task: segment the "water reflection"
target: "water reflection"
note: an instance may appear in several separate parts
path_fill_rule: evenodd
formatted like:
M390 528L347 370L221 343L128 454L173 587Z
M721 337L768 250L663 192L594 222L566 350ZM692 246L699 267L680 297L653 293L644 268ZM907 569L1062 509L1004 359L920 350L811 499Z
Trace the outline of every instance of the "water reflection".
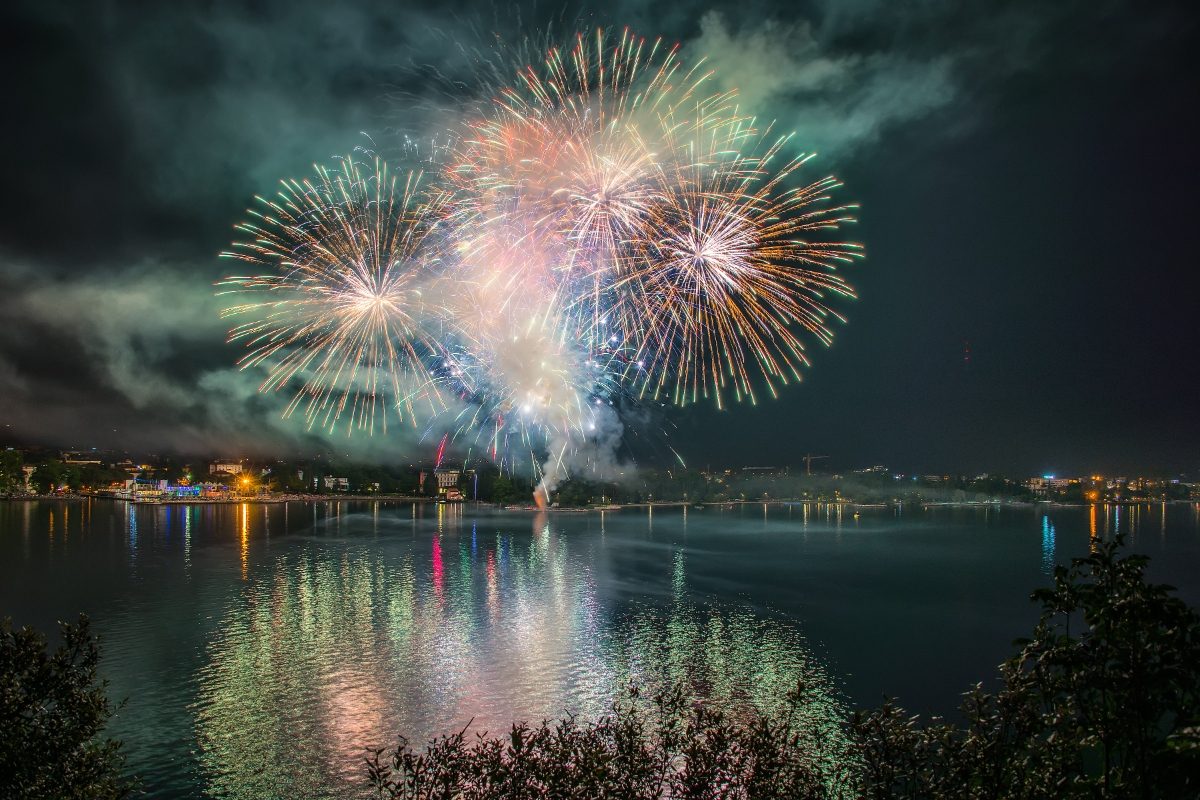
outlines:
M184 507L184 566L186 577L191 578L191 547L192 519L197 510L190 507Z
M241 574L242 580L247 580L249 543L249 503L242 503L240 507L240 542Z
M125 512L127 520L129 552L131 565L136 561L138 544L138 516L136 507L127 503L125 506Z
M1054 570L1056 561L1055 546L1055 528L1048 515L1044 515L1042 519L1042 571L1047 574L1052 574Z
M800 677L816 689L821 701L809 711L811 736L838 736L836 722L845 712L794 625L738 607L706 606L689 599L686 552L679 548L668 563L670 594L665 603L620 604L606 597L607 566L541 514L533 517L529 536L464 524L461 513L439 510L431 528L375 541L368 547L338 546L335 556L319 538L272 559L261 569L251 563L248 584L224 612L197 679L199 693L193 706L202 767L212 796L248 798L274 795L335 796L332 787L362 784L364 747L389 745L400 732L417 739L472 724L479 730L502 731L516 718L538 719L573 712L589 717L603 712L631 681L650 688L681 681L698 693L736 706L777 703ZM341 530L401 530L398 515L336 515Z
M1089 550L1094 553L1097 551L1099 544L1099 539L1097 531L1097 508L1096 504L1092 504L1089 508Z
M131 507L118 502L0 502L0 612L52 632L55 622L86 610L104 641L103 669L113 697L129 700L113 723L113 734L125 741L132 767L160 797L349 796L362 781L361 747L389 745L401 731L418 740L474 721L477 728L498 731L515 718L600 713L627 682L687 681L700 693L738 704L775 702L802 675L822 690L813 725L816 729L843 714L822 664L828 664L857 705L874 704L883 692L899 695L914 711L952 713L962 688L990 674L1037 618L1028 593L1054 569L1121 532L1137 535L1136 551L1150 554L1153 580L1179 586L1187 603L1200 604L1200 504L986 509L864 510L853 526L829 505L767 506L697 509L671 509L631 510L592 514L491 514L451 507L342 503ZM821 648L819 663L802 632Z

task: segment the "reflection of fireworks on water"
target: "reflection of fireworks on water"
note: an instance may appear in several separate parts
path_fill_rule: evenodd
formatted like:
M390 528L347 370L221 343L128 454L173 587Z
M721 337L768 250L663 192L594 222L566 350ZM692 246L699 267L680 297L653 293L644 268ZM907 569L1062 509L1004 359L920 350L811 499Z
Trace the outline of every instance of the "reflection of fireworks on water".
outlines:
M250 521L250 541L261 544L266 531L285 531L285 547L253 544L249 584L231 598L201 653L194 708L199 767L220 796L273 796L283 784L300 796L351 794L360 777L362 747L386 744L400 730L417 740L473 720L472 731L502 731L514 720L573 710L583 719L597 719L635 683L646 697L672 684L739 717L752 707L773 712L801 680L810 693L799 730L813 759L847 758L846 706L822 661L811 651L795 621L738 604L701 602L691 593L687 558L705 558L677 550L662 561L671 576L670 593L659 602L629 604L626 583L610 569L614 554L645 535L636 518L609 516L607 540L586 536L589 521L533 515L531 534L485 518L476 521L453 505L415 511L411 520L320 505L311 520L286 519L283 506L270 505ZM334 531L343 532L326 548L299 547L286 532ZM686 522L676 513L659 514L657 525L678 542L686 536ZM354 548L353 541L373 533L412 543L392 548ZM198 514L226 515L228 506L192 510Z
M599 31L564 50L551 48L540 65L525 67L462 125L436 170L437 201L417 202L412 183L390 194L385 172L364 179L352 163L314 185L289 183L233 255L255 263L279 264L282 276L232 279L239 288L278 291L283 295L229 309L250 319L230 334L250 347L244 363L270 365L266 388L280 388L296 377L304 383L289 409L306 400L308 421L330 426L347 409L356 427L372 427L384 383L398 410L412 418L420 405L436 417L441 396L451 400L449 428L496 459L513 437L529 450L549 450L544 487L583 464L605 460L589 442L597 429L614 430L614 401L621 395L681 405L708 398L720 406L800 380L806 339L831 342L832 298L854 294L835 269L862 254L858 245L824 241L829 231L850 220L851 207L830 202L837 179L796 180L805 159L782 156L787 137L769 140L737 106L734 93L708 93L706 72L685 68L677 50L624 33L610 39Z

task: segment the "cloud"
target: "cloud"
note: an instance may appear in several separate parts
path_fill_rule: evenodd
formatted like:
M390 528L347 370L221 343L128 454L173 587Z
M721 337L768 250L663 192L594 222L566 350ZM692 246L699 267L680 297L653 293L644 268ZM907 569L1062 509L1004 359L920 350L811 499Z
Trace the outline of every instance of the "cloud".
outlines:
M193 400L188 382L171 374L171 362L192 357L197 349L221 338L221 325L210 285L149 264L93 278L76 278L69 281L50 280L25 285L15 306L34 322L52 325L74 337L79 346L101 370L109 386L123 393L137 409L162 404L184 408Z
M281 448L347 452L352 455L381 457L416 444L422 432L404 428L392 432L386 441L307 428L302 411L290 418L283 418L284 397L257 392L265 373L258 369L238 369L236 348L224 343L225 324L219 317L221 302L199 270L181 270L178 265L144 264L125 268L109 268L94 277L70 278L37 275L33 270L12 268L23 277L5 293L6 317L10 322L7 348L31 353L24 368L0 360L0 389L19 406L16 422L24 434L60 442L86 442L90 446L142 447L183 452L278 452ZM53 330L53 341L43 336Z
M722 12L709 11L700 19L700 35L689 44L689 51L697 60L702 59L716 71L716 80L724 87L738 90L740 101L749 109L758 109L781 94L833 90L844 84L861 60L856 54L831 57L823 54L808 22L788 24L769 19L732 32Z
M29 383L6 358L0 357L0 396L11 398L28 395Z
M700 19L700 34L687 45L692 58L704 58L715 72L713 79L720 88L737 90L742 107L765 123L775 120L778 132L794 132L797 149L837 157L877 142L888 127L923 118L955 100L957 93L953 72L954 56L944 55L918 58L893 49L839 51L818 41L810 22L787 23L760 19L733 29L723 13L711 10Z

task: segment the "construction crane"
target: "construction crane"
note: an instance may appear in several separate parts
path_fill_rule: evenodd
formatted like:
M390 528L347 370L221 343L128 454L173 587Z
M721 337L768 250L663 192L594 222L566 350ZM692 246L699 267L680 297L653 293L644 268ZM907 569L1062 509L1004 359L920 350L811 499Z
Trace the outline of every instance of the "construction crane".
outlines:
M813 460L818 460L830 457L826 455L818 455L806 454L803 458L806 468L806 476L811 476L811 464Z

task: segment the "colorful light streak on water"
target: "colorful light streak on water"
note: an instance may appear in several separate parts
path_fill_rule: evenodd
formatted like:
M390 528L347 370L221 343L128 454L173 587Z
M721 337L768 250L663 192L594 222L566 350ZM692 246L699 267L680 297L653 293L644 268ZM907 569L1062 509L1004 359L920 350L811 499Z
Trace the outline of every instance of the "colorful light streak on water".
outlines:
M1056 533L1054 525L1051 521L1049 516L1045 515L1042 519L1042 570L1047 574L1052 574L1056 564Z
M356 757L370 743L386 744L400 730L419 737L451 729L473 719L476 730L506 729L512 708L524 708L535 716L572 710L586 717L601 713L631 681L649 687L680 680L733 707L748 702L769 706L801 677L828 688L829 678L783 624L745 612L700 606L688 597L684 555L671 558L672 600L668 606L638 606L614 623L597 592L596 579L574 561L571 540L556 532L545 515L532 517L527 535L502 532L478 537L474 548L460 516L436 517L433 537L414 539L411 551L385 562L369 550L356 548L331 562L315 546L277 556L225 613L209 646L195 707L203 770L215 796L256 798L265 791L310 793L315 786L354 781L362 772ZM845 710L827 691L813 710L813 734L829 732ZM293 768L296 748L304 750L305 767ZM394 525L385 524L384 535L397 535Z

